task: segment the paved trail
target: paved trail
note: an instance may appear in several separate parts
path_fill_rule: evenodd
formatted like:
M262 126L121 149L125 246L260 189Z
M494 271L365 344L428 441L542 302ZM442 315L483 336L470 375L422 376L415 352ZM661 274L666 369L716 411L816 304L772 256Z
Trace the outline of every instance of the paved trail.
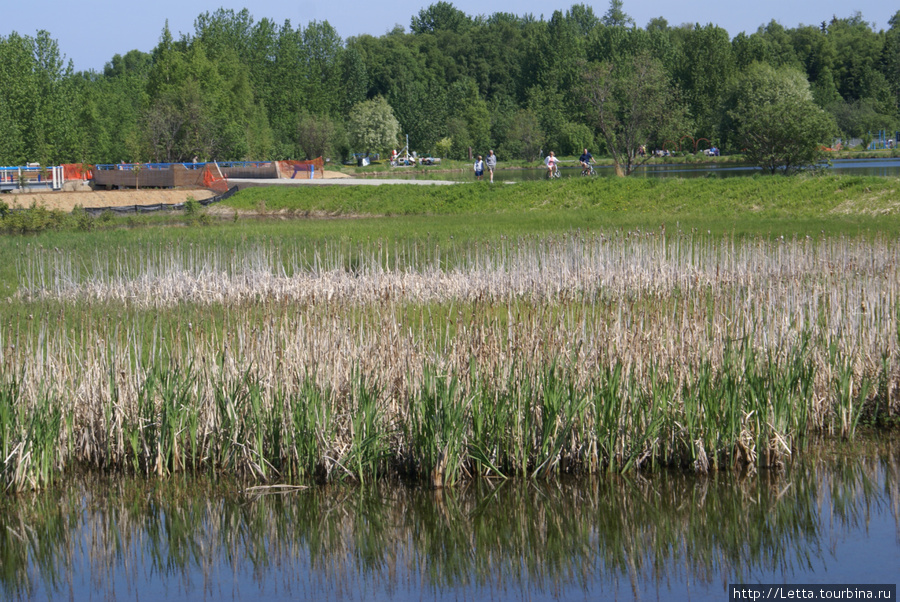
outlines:
M239 189L257 186L329 186L333 185L344 186L374 186L395 184L412 185L444 185L459 184L460 182L436 180L388 179L362 178L304 179L250 179L228 178L229 185L237 185Z

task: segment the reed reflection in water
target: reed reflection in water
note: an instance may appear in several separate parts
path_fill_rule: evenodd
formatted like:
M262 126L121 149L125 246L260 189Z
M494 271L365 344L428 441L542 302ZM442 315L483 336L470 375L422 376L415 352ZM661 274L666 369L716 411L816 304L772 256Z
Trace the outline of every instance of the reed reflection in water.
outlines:
M817 445L784 472L762 471L746 478L728 471L703 477L672 472L567 481L493 483L482 478L457 489L432 490L382 482L375 487L317 487L302 489L244 489L232 482L177 477L165 481L83 476L59 490L30 496L0 498L0 599L224 599L426 599L430 598L497 599L648 598L690 590L692 599L724 600L727 583L746 582L886 583L895 581L900 559L900 437L894 435L878 440L861 438L854 443Z

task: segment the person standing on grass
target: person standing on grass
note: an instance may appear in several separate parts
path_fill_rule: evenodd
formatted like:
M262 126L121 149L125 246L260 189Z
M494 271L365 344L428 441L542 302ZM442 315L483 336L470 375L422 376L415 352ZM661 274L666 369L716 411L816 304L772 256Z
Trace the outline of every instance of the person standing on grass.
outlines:
M484 163L482 159L482 156L478 155L474 165L474 169L476 180L481 180L484 172Z
M497 162L497 158L493 150L489 150L489 153L486 160L486 166L489 172L490 178L490 182L493 183L494 172L496 168Z

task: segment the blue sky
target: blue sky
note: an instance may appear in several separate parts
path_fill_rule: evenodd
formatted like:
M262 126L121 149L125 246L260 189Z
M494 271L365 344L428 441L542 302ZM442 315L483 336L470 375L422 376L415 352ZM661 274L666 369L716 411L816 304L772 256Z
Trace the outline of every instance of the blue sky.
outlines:
M0 36L6 37L12 32L33 36L40 29L47 30L59 43L60 49L78 70L101 70L114 54L123 54L132 49L148 52L156 45L167 18L174 36L193 33L193 23L198 14L220 8L240 10L246 7L256 21L266 17L280 24L289 19L294 26L312 21L328 21L343 38L363 34L382 35L398 24L407 28L413 15L437 0L415 0L411 2L386 2L382 0L330 2L259 0L238 2L195 0L169 0L114 2L107 0L87 0L66 4L53 0L7 2L0 14ZM734 36L743 31L749 33L773 19L789 29L803 23L817 25L833 16L848 17L858 11L878 29L888 29L888 20L900 7L884 0L760 0L723 2L688 0L624 0L623 9L643 28L651 18L664 17L673 27L684 23L717 24ZM456 7L471 15L505 12L550 17L554 10L566 10L576 2L561 0L502 0L491 2L472 0L451 0ZM608 10L609 1L585 3L600 17Z

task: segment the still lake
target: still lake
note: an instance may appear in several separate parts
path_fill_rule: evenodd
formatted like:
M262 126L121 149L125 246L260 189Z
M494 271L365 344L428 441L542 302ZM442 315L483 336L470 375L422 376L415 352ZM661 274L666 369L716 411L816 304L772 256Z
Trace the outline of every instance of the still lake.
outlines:
M814 443L784 470L744 474L724 472L704 477L669 471L543 482L477 481L442 491L385 482L374 486L326 486L282 492L250 490L223 479L173 477L167 480L81 475L42 493L0 498L0 600L269 600L515 600L684 599L722 602L729 583L896 584L900 563L900 433L861 436L854 442Z
M721 163L719 164L658 164L641 167L634 174L640 177L679 177L683 178L706 177L732 177L749 176L761 172L757 167L746 165ZM889 158L885 159L835 159L827 169L831 172L848 175L864 175L900 177L900 158ZM474 175L468 171L449 172L445 171L429 171L420 169L414 172L406 170L410 168L397 168L387 172L379 173L376 177L447 180L460 181L474 181ZM495 174L495 181L509 182L538 180L546 178L546 172L543 168L503 170L501 162L500 169ZM580 177L581 171L577 164L561 163L561 177ZM595 177L614 177L615 173L612 166L595 167Z

